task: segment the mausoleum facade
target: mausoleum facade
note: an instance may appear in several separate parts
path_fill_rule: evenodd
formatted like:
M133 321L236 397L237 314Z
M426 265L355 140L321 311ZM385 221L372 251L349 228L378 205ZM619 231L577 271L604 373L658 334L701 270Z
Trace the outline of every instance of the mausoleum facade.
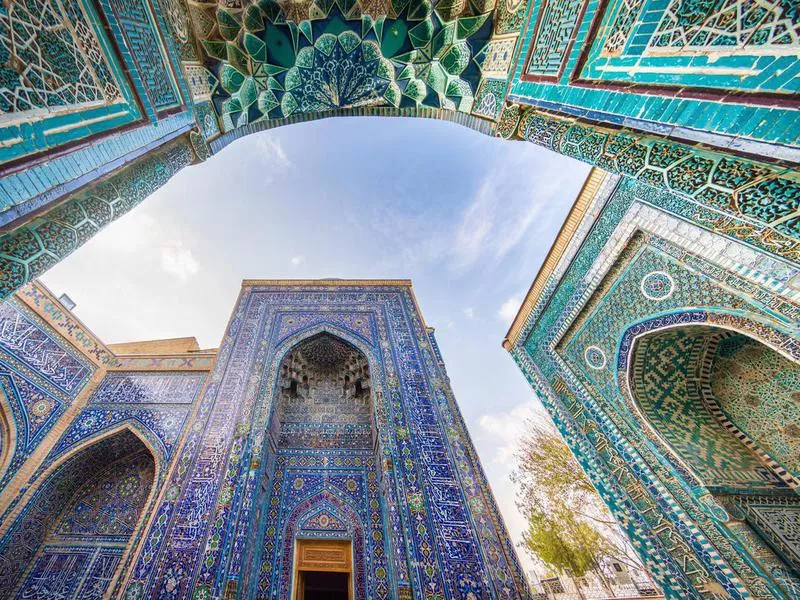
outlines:
M197 167L240 137L280 126L334 116L407 116L442 119L509 140L531 142L596 166L505 342L668 596L798 597L797 427L798 265L800 258L800 10L793 0L10 0L0 6L0 295L9 309L41 289L31 282L184 169ZM287 541L316 522L303 510L319 510L319 518L364 543L346 552L333 535L326 551L345 564L369 555L370 573L353 589L426 598L517 597L523 585L466 437L457 434L443 451L433 430L394 423L387 407L403 411L424 400L453 418L436 426L462 428L446 385L444 373L418 313L408 312L401 330L373 289L362 305L384 318L370 343L326 329L282 364L272 364L274 335L255 331L274 307L268 301L252 315L240 302L218 356L151 358L182 373L175 382L156 375L135 379L146 400L130 401L102 378L126 362L76 325L62 326L81 338L49 351L45 334L28 341L37 318L10 321L7 377L24 372L8 385L2 465L6 486L15 481L0 528L15 559L4 560L0 577L8 594L27 580L15 560L34 560L41 548L65 548L94 521L79 511L119 483L113 473L130 473L132 495L123 487L100 540L65 561L91 575L80 584L120 593L210 597L287 593L276 569L289 569ZM322 491L331 470L307 457L308 445L322 444L349 474L343 495L304 506L302 489ZM266 494L298 511L270 549L245 543L247 524L258 522L277 536L271 509L255 517ZM146 409L149 434L121 430L69 463L81 439ZM342 402L331 422L300 425L292 420L318 402L310 394ZM387 470L400 487L384 494L383 539L372 539L374 485L384 485ZM269 370L279 397L258 397L254 364ZM337 366L315 363L313 345L336 348ZM51 523L52 508L74 500L74 515ZM350 481L368 504L347 504ZM423 467L420 456L436 465L422 474L402 469ZM300 477L292 471L299 462L316 474ZM247 285L248 298L275 297ZM237 407L214 412L216 397ZM299 478L297 492L275 489ZM41 567L62 569L57 555Z
M0 394L2 481L0 500L0 596L6 598L353 598L527 598L529 590L457 405L431 328L425 326L409 281L245 281L219 350L201 350L193 338L105 346L39 283L29 284L0 306Z

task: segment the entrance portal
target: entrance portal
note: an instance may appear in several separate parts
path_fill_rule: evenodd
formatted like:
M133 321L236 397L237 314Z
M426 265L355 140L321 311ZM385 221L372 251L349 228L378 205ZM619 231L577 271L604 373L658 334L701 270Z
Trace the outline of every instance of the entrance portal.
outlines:
M348 592L349 576L345 573L310 571L301 573L299 584L303 589L301 596L302 600L348 600Z
M351 542L347 540L311 540L299 539L296 543L296 571L295 575L296 587L295 600L352 600L352 563Z

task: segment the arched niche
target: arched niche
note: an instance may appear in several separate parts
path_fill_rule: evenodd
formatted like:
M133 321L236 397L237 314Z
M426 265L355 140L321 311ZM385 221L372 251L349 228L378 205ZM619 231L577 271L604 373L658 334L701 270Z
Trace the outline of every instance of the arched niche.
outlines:
M715 518L741 540L748 552L789 596L800 590L800 549L797 524L800 520L800 501L789 466L796 457L791 450L799 440L791 439L779 443L798 421L798 400L796 383L800 380L800 365L767 345L744 334L703 324L656 329L636 338L629 354L627 385L636 410L659 443L666 447L677 475L693 488Z
M260 486L264 491L259 528L261 535L254 566L260 572L253 582L253 593L263 596L273 594L284 600L295 597L298 578L294 571L293 558L300 547L315 541L338 540L352 544L351 590L356 600L366 599L372 586L386 586L386 541L378 491L377 449L378 445L372 375L369 358L356 344L323 328L305 335L276 354L274 388L272 393L270 414L266 424L268 454ZM377 582L375 571L382 574ZM265 570L264 564L275 566ZM371 551L379 546L377 555Z
M46 597L51 598L102 598L117 575L150 499L157 467L153 454L137 435L125 428L71 454L49 473L0 541L0 596L10 598Z
M276 395L270 428L275 448L372 448L375 443L370 371L368 361L361 351L344 339L323 331L301 341L284 356L279 369Z

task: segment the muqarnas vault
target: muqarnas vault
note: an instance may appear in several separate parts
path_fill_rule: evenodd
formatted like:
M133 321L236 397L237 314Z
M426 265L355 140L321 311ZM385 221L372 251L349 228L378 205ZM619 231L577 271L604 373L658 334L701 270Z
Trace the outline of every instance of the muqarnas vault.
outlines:
M105 346L39 283L29 284L0 306L0 414L2 418L2 480L0 536L0 596L19 598L254 598L449 599L528 598L529 591L453 395L432 330L425 326L409 281L245 281L219 350L200 350L193 338Z

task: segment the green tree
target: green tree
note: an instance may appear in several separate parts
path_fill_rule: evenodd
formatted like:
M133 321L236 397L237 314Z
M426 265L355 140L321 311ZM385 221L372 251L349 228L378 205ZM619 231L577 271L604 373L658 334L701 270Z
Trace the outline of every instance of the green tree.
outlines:
M573 512L560 507L557 511L547 512L533 508L528 516L529 528L524 535L525 546L549 567L559 573L567 573L575 577L581 577L598 567L598 560L603 556L604 544L603 538L597 530L577 518Z
M528 529L524 534L524 549L554 572L580 578L593 571L606 588L611 591L601 564L608 559L614 559L635 570L644 570L629 543L609 513L596 490L565 443L554 428L530 423L517 451L518 465L511 477L517 486L518 505L528 520Z

